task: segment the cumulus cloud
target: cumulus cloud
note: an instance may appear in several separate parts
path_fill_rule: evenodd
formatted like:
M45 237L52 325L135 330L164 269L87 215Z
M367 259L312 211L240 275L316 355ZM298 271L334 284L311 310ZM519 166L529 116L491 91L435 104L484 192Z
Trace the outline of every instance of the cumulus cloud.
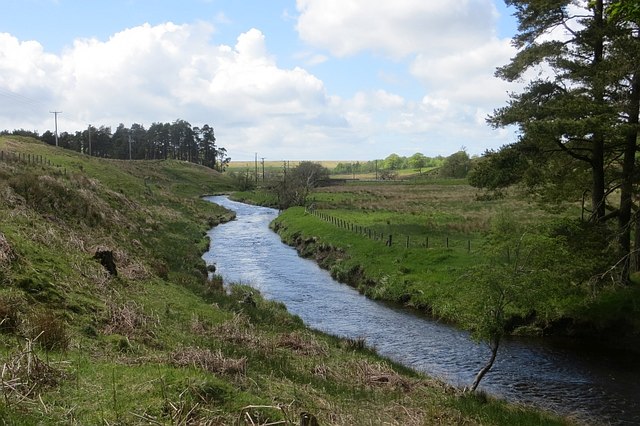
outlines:
M142 25L118 31L105 40L77 39L60 54L47 53L37 41L22 41L9 34L0 34L0 129L26 128L42 131L53 128L52 109L64 111L59 122L61 131L76 131L92 125L145 124L185 119L194 125L213 124L220 144L235 158L253 158L254 151L269 159L365 159L383 157L392 152L409 155L417 151L435 155L448 155L464 144L474 153L504 143L506 134L490 130L483 122L488 112L505 102L507 87L493 76L494 67L506 63L513 52L508 42L495 37L496 10L491 0L462 0L455 2L412 0L380 1L338 0L297 0L296 30L306 45L296 57L301 65L282 68L270 51L267 37L257 27L246 30L230 45L215 43L215 28L209 23ZM328 68L334 60L364 52L391 59L406 68L407 74L364 68L357 71L376 74L382 85L365 90L354 86L352 95L337 96L328 92L325 83L304 67L320 65ZM410 75L419 91L410 99L393 91L395 82Z
M479 45L491 38L493 30L489 24L494 21L497 13L492 0L463 0L452 2L416 0L398 0L391 2L384 0L297 0L297 9L300 14L297 26L301 39L312 45L325 49L337 56L344 56L367 50L397 58L421 51L438 52L463 49L471 45Z
M338 57L368 54L380 55L405 62L410 75L420 83L423 93L422 102L407 101L390 104L384 116L371 98L362 103L363 94L357 93L348 110L350 119L354 126L369 126L369 133L393 132L398 136L393 143L408 146L423 143L431 144L432 149L452 152L463 144L478 154L488 147L506 143L507 134L489 129L484 120L495 108L505 103L508 91L515 88L494 77L495 68L506 63L516 53L509 40L499 39L496 34L498 13L492 0L464 0L453 2L414 0L399 0L392 2L380 0L365 1L353 0L296 0L299 17L297 28L301 39L320 51L327 51ZM381 81L390 81L388 74L380 73Z
M48 107L63 110L60 122L62 132L83 129L89 124L115 126L119 123L141 122L147 126L156 121L171 121L182 117L196 125L208 123L220 128L221 143L231 152L250 152L266 144L284 156L290 145L299 143L301 132L330 123L337 128L346 123L331 107L322 82L302 68L280 69L267 49L264 35L255 28L239 35L234 46L211 44L212 27L206 24L180 25L167 23L156 26L143 25L118 32L105 41L93 39L80 39L59 55L47 54L38 42L21 42L7 33L0 35L0 87L4 88L3 109L15 110L15 105L9 105L9 96L29 102L21 93L31 93L34 99L47 99ZM30 117L24 117L25 127L14 117L2 114L0 128L33 128L34 121L39 128L50 129L51 117L39 107Z

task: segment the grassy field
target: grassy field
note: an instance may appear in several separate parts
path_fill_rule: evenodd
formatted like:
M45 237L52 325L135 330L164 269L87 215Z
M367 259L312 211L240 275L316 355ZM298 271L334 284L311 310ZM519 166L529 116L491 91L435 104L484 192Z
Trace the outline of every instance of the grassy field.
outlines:
M580 217L579 203L568 203L550 206L535 203L525 196L513 193L499 199L487 199L463 180L422 179L418 181L394 182L364 182L318 189L310 196L309 209L293 208L284 212L274 224L284 241L297 247L304 256L314 257L338 279L353 285L369 297L397 302L416 308L443 319L453 321L467 309L467 295L474 293L474 281L468 278L468 271L477 265L487 262L487 236L497 218L508 217L528 232L533 232L543 224L562 223L558 229L566 229L566 222ZM521 306L514 304L509 307L509 314L516 318L530 317L532 312L548 312L546 317L536 317L515 332L536 334L568 319L570 324L582 324L590 332L602 330L603 336L622 331L616 324L626 324L623 328L632 335L640 330L640 312L637 307L640 296L638 286L623 289L610 283L599 286L576 276L576 281L563 287L559 293L552 293ZM578 249L571 259L577 271L594 268L594 260L580 258ZM578 239L572 243L584 248L587 243ZM326 255L327 247L331 247L332 255ZM393 243L388 247L389 236Z
M225 177L208 169L178 161L128 162L97 159L19 138L1 137L0 150L47 158L47 164L0 160L0 350L1 376L0 424L162 424L299 425L302 413L312 413L322 425L518 424L523 425L567 424L571 422L480 395L467 394L392 363L362 347L362 342L337 339L305 328L299 319L287 313L283 305L263 300L252 288L232 285L227 293L217 277L210 281L200 255L206 248L205 229L233 217L229 212L198 197L231 189ZM117 275L110 273L94 255L99 251L112 253Z

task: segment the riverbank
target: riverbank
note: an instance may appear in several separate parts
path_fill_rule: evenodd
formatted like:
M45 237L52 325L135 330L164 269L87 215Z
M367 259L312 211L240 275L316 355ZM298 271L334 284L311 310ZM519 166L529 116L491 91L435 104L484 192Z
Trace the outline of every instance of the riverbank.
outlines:
M302 412L315 416L321 424L524 424L567 424L571 421L478 395L469 395L385 360L353 341L334 338L308 329L278 303L266 301L249 287L233 286L229 295L222 290L220 279L209 280L201 254L208 246L205 230L232 217L230 212L198 198L201 194L232 190L228 180L209 169L178 161L117 161L93 158L38 143L30 139L2 137L0 149L45 157L51 164L0 161L0 356L3 367L0 406L0 417L5 424L261 424L271 422L289 425L299 424Z
M292 208L284 212L272 225L284 242L296 248L302 256L314 259L336 279L353 286L369 297L401 304L445 321L458 322L460 315L473 316L473 312L465 313L469 306L467 296L476 292L473 280L464 278L477 266L487 262L486 241L489 213L483 213L481 209L500 210L500 203L474 204L472 194L464 195L467 199L452 194L466 189L449 190L448 198L459 197L461 201L442 203L447 187L437 186L437 198L431 202L424 198L425 211L398 208L400 201L389 194L407 191L429 193L428 185L388 185L379 194L372 185L352 186L313 194L315 210L313 215L301 208ZM599 284L588 277L596 275L601 260L582 257L578 250L589 250L586 236L566 234L564 251L570 254L564 269L572 268L581 274L568 276L571 283L537 295L523 304L511 303L506 331L510 334L544 336L563 336L626 351L637 351L640 343L640 313L637 303L640 299L640 286L632 285L625 288L605 282ZM512 200L507 206L526 221L536 222L541 216L530 211L528 217L519 213L523 207L517 207ZM460 205L465 205L469 215L464 223L455 218L456 211L460 212ZM436 218L429 226L419 225L425 220L421 216ZM566 224L558 227L564 233L573 226L568 218ZM469 223L486 223L470 228ZM391 234L394 238L392 244L388 245ZM472 229L486 231L473 233ZM433 210L437 204L441 210Z

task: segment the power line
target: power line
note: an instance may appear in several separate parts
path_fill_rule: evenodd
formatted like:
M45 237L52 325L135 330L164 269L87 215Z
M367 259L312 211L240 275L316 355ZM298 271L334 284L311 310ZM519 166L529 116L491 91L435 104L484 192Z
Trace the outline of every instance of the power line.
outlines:
M20 94L4 88L0 88L0 97L5 98L11 101L21 103L31 107L39 106L44 105L39 101L34 99Z

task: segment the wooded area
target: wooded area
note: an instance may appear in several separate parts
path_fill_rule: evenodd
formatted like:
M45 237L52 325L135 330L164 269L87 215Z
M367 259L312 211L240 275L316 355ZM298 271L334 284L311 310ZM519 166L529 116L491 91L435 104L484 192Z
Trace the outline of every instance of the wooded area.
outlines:
M147 130L141 124L133 124L129 129L121 123L113 134L111 128L103 126L98 127L90 126L85 130L72 133L62 132L57 139L54 133L47 131L41 135L26 130L14 130L11 134L15 135L35 137L50 145L55 145L97 157L134 160L173 159L181 160L203 165L220 171L224 170L230 161L226 149L217 145L214 128L206 124L201 127L194 127L187 121L179 119L171 123L153 123Z

